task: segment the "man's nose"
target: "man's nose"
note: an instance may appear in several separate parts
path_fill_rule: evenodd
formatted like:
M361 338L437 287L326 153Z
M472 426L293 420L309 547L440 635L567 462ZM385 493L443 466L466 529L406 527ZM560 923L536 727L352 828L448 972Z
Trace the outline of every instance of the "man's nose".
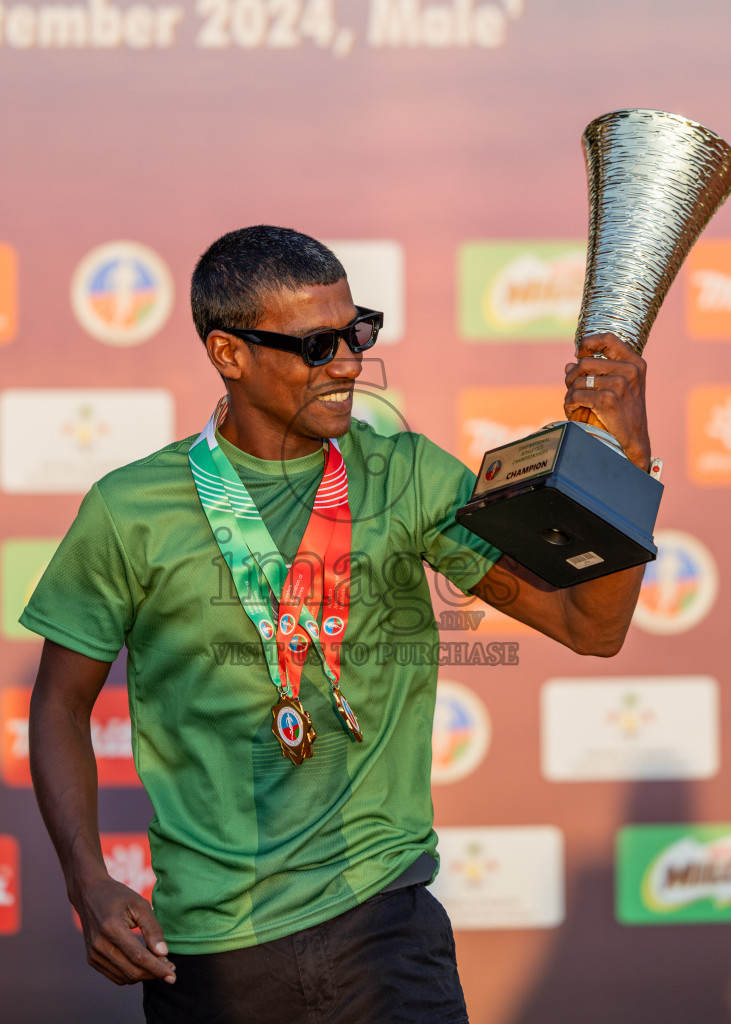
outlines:
M326 366L329 375L335 379L343 379L354 380L362 373L362 353L353 353L345 341L341 338L334 358Z

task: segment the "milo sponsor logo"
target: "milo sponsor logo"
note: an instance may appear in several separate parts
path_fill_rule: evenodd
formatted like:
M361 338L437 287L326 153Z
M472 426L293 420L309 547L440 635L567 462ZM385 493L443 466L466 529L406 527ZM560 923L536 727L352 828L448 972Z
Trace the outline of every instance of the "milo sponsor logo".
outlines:
M669 912L707 898L720 907L731 903L731 832L720 839L704 843L695 838L684 838L670 846L650 865L643 881L643 897L648 906L660 912Z
M571 335L580 306L585 271L586 251L579 242L537 242L477 242L464 244L460 252L459 280L460 284L460 321L462 334L468 340L507 338L533 340L563 338Z
M571 318L576 311L583 283L584 267L583 253L575 252L549 258L540 253L526 251L507 263L495 277L484 299L486 314L507 325L516 324L528 324L543 317Z
M626 924L695 923L731 920L731 824L716 826L632 826L621 830L618 840L617 917Z

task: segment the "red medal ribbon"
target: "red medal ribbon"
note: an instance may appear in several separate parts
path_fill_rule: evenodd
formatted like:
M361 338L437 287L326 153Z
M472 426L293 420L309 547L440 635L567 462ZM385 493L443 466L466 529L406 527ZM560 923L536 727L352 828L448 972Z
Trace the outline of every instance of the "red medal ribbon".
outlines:
M333 687L337 686L341 672L340 647L347 626L349 611L349 579L351 540L351 516L348 502L347 475L344 461L336 444L331 441L328 448L324 473L303 538L286 579L280 601L277 640L281 676L288 680L293 696L298 697L302 670L311 642L318 639L324 662L324 667ZM318 628L317 619L322 607L322 627ZM308 614L302 615L303 607Z

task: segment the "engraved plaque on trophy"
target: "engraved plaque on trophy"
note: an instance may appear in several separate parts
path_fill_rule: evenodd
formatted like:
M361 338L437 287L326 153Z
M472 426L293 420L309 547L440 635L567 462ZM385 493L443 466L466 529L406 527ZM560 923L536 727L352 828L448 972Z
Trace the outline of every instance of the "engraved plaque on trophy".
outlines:
M731 191L731 147L715 133L679 115L651 110L631 109L611 112L593 121L582 135L589 185L589 236L586 278L576 338L611 332L641 354L661 304L682 263L705 226ZM457 512L457 520L556 587L566 587L655 559L656 555L652 534L663 487L658 480L629 462L618 443L585 408L584 422L572 421L554 424L528 437L485 453L471 500Z

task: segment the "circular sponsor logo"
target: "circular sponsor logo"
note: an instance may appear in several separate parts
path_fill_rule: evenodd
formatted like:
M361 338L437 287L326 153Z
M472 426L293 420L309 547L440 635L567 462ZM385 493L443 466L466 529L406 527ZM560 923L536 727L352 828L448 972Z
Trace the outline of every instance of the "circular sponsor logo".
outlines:
M78 264L71 281L71 304L79 323L95 339L108 344L122 346L140 344L160 330L169 317L173 305L174 291L172 276L164 261L152 250L138 242L118 241L104 244L92 250Z
M323 632L329 636L337 636L344 630L344 620L338 616L330 616L323 622Z
M319 637L319 629L317 625L314 621L304 623L305 627L314 639L315 638Z
M271 621L267 619L262 619L259 623L259 629L262 636L269 641L274 635L274 627Z
M708 614L716 599L718 588L718 571L712 555L703 543L693 536L680 530L665 529L656 531L655 542L658 548L657 559L647 565L633 621L639 627L649 633L664 635L683 632L696 626Z
M486 707L473 691L460 683L442 680L438 684L432 740L432 783L452 783L469 775L482 761L488 749L491 737L491 723Z
M503 464L501 459L495 459L489 465L485 473L485 480L489 481L495 478L501 470Z
M304 635L298 633L293 636L288 645L290 650L296 653L300 653L307 649L309 641Z
M277 716L277 730L279 735L287 745L292 747L296 746L301 742L303 729L303 722L301 717L295 709L288 706L281 708Z
M294 630L296 623L294 616L288 613L287 613L280 618L280 626L283 634L287 635Z

